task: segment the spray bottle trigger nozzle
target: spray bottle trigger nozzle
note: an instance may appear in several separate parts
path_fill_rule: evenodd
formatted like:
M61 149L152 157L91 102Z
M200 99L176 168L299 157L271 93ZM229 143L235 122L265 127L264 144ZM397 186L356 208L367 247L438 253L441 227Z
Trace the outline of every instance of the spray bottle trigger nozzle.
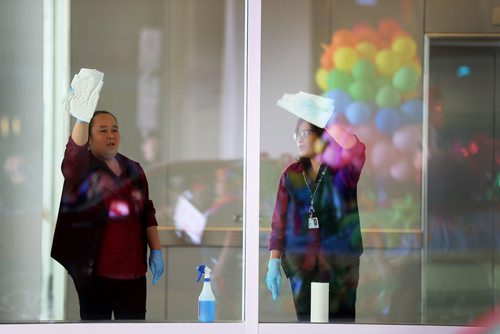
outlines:
M197 282L199 282L201 278L205 272L205 264L203 264L201 265L196 268L198 272Z

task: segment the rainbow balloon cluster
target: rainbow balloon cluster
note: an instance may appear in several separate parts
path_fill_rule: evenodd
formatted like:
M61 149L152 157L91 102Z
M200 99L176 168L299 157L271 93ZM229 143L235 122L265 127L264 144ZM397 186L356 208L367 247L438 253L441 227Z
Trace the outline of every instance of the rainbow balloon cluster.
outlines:
M320 59L321 66L316 72L315 79L316 83L326 97L332 98L335 102L336 119L342 119L353 127L353 131L367 144L369 158L376 173L389 174L397 181L406 181L415 175L415 169L420 168L419 157L414 156L419 153L422 112L421 86L422 68L417 52L417 45L413 37L402 29L399 23L393 20L384 20L379 23L376 29L366 24L358 24L351 30L341 29L334 32L330 45L323 45L324 50Z

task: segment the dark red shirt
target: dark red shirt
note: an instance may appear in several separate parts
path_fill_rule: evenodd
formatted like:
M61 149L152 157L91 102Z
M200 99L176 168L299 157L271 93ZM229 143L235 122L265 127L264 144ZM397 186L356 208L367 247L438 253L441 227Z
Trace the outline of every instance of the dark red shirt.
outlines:
M122 171L121 175L117 176L105 163L94 156L89 149L88 144L81 146L76 145L70 136L66 149L62 167L65 182L63 193L62 205L71 206L66 203L73 201L81 207L81 202L87 202L89 206L99 207L99 214L94 216L91 223L95 225L96 237L88 242L88 248L96 247L95 258L88 260L94 274L105 277L119 279L129 279L144 276L147 270L146 261L146 229L151 226L157 226L154 207L152 202L149 198L148 184L143 170L137 162L131 160L120 154L115 155Z

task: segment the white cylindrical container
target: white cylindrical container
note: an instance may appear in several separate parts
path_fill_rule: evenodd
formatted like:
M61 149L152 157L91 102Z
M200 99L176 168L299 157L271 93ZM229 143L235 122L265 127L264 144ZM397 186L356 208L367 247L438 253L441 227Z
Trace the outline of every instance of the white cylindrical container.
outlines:
M328 322L329 308L329 283L315 282L311 282L311 322L317 322L319 323Z

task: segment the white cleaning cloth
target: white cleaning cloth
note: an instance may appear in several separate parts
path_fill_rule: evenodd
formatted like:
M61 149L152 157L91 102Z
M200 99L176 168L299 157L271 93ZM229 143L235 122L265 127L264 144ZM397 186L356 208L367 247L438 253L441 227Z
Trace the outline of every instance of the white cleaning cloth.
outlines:
M102 87L104 74L98 70L82 68L79 73L75 75L71 83L71 87L70 91L63 101L64 108L72 115L78 119L85 122L90 122L91 119L95 111L99 97L100 91Z
M296 94L285 94L281 99L276 102L278 106L311 123L323 129L327 124L334 110L334 101L331 99L301 91Z

